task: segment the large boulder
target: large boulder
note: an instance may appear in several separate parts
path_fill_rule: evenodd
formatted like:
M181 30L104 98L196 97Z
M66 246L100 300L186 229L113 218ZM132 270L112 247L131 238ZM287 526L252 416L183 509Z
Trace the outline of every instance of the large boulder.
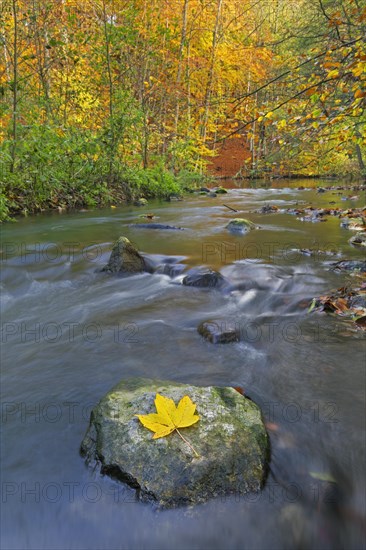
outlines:
M90 424L81 446L81 452L91 467L99 467L102 474L106 474L135 488L140 499L146 501L153 501L162 507L172 507L187 504L196 504L221 495L238 494L260 490L264 481L269 450L268 440L259 409L255 404L232 388L212 387L203 387L143 379L132 379L121 382L108 393L92 411ZM143 426L135 415L155 413L154 399L157 393L174 400L176 406L183 396L188 395L195 405L199 420L195 425L180 430L199 456L194 453L190 446L175 432L159 439L152 439L152 432Z
M226 226L229 231L233 233L240 233L242 234L247 232L256 228L255 224L249 220L242 218L234 218Z
M144 272L151 272L152 268L140 254L131 242L125 237L121 236L116 242L113 247L110 258L107 265L103 267L101 271L111 273L126 274L130 274Z

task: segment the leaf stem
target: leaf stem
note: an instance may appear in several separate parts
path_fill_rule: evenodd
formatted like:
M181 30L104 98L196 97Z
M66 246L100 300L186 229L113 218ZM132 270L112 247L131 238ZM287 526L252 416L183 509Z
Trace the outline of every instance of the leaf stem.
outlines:
M184 442L189 446L194 453L197 458L201 457L200 456L196 451L192 445L190 443L180 432L177 427L175 429Z

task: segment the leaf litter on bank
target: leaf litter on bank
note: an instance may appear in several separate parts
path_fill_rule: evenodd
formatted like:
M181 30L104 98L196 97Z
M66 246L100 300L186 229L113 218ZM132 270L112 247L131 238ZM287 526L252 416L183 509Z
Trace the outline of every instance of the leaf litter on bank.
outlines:
M313 299L308 310L308 314L315 311L320 311L335 315L349 321L353 322L356 327L362 330L366 330L366 273L358 273L354 275L358 279L359 284L355 284L357 281L350 285L338 288L334 293L318 297Z

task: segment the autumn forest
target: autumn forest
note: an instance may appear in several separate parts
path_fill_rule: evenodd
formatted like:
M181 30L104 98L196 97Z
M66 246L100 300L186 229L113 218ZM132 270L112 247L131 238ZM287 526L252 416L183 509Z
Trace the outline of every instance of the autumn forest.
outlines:
M95 206L138 197L166 197L197 185L208 177L266 178L287 176L343 176L355 179L366 178L366 108L366 0L2 0L0 20L1 51L0 66L1 127L0 134L1 180L0 213L3 220L18 212L36 212L45 208ZM225 145L239 151L239 163L234 173L228 174L214 160Z

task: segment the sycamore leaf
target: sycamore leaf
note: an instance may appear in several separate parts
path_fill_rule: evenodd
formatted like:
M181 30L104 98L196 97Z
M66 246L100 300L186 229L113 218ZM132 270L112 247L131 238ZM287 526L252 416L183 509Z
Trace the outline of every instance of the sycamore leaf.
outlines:
M199 419L199 415L195 414L196 406L187 395L182 398L177 407L171 398L156 394L155 403L157 413L153 413L146 415L135 415L145 427L154 432L153 439L165 437L176 430L180 436L192 449L197 457L199 456L187 440L179 433L179 428L183 428L188 427L196 423Z

